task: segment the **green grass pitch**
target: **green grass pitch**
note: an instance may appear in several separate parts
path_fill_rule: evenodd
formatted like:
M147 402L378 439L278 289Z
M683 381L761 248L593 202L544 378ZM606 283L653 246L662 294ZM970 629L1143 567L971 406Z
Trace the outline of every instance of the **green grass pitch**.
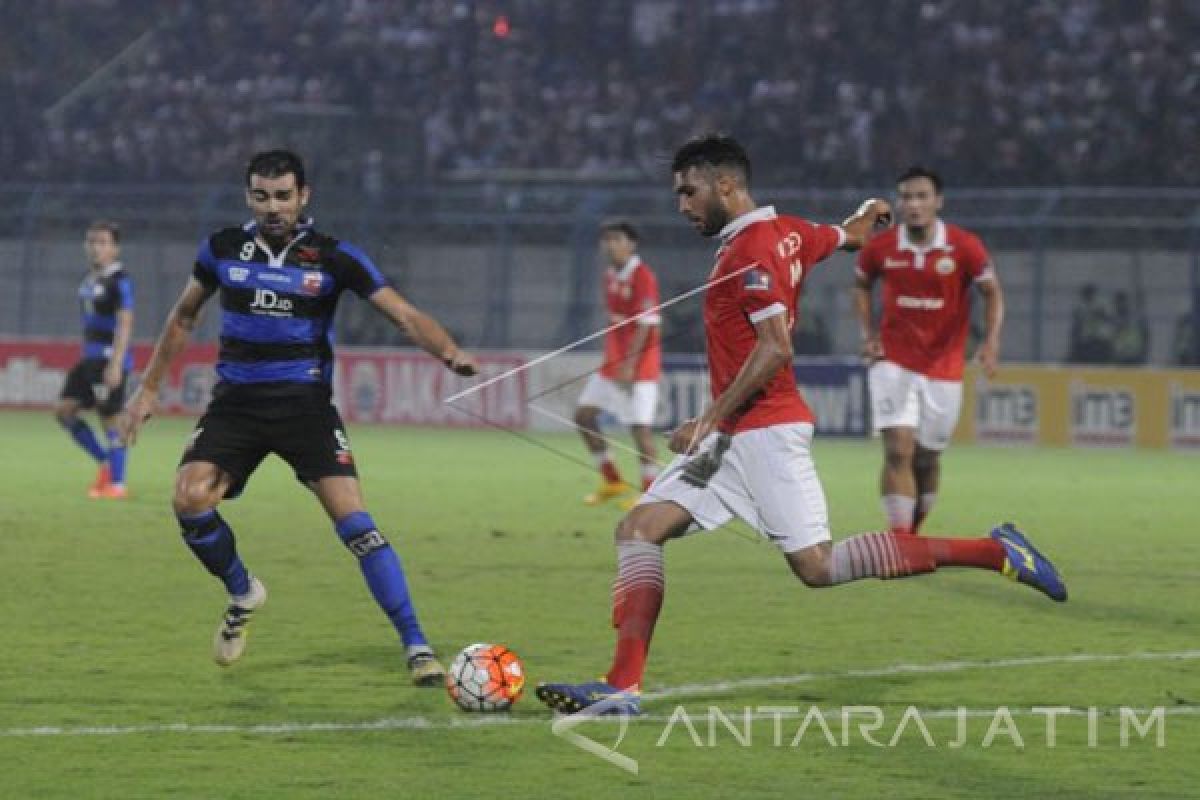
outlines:
M740 528L700 535L667 547L668 592L647 676L649 718L632 721L618 749L640 764L633 776L557 737L531 691L507 717L481 719L454 710L443 691L411 688L393 634L314 501L273 458L256 474L245 497L222 506L248 564L268 585L272 600L255 621L245 660L224 671L210 662L210 639L223 605L222 593L181 544L168 504L176 459L190 429L189 420L153 420L131 458L131 501L99 504L83 496L93 470L46 413L0 414L0 589L4 644L0 654L0 798L96 798L683 797L1091 798L1196 797L1200 783L1200 538L1197 534L1197 457L1170 453L953 448L947 455L942 499L929 526L931 533L982 535L998 521L1014 518L1064 571L1072 596L1065 606L992 574L956 570L899 582L870 581L826 591L807 590L791 577L778 553ZM403 557L426 628L446 658L468 642L506 643L522 657L531 680L592 679L608 666L613 509L587 509L578 501L594 480L586 471L506 433L356 427L350 429L371 512ZM878 443L821 441L815 448L837 535L878 527ZM889 740L907 706L920 708L934 747L910 726L893 747L874 747L852 729L844 747L838 719L829 722L837 747L812 726L793 748L799 717L783 716L778 747L770 715L751 718L748 746L719 724L709 739L710 706L732 718L744 736L742 709L776 706L833 710L856 705L881 707L887 716L875 738ZM1117 707L1164 708L1165 747L1136 735L1120 746ZM1084 717L1059 718L1057 746L1048 748L1040 705L1101 708L1094 747ZM1023 748L1004 732L982 746L996 706L1011 708ZM607 744L617 738L616 724L591 722L577 730ZM695 723L701 747L680 723L667 732L667 719L681 703ZM957 719L938 715L966 707L966 744L955 748ZM579 454L574 438L557 434L543 442ZM810 673L808 680L752 681Z

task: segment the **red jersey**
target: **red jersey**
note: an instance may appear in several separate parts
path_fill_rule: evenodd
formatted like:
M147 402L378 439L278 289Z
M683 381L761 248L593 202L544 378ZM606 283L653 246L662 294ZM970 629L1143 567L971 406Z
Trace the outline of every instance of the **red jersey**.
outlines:
M657 381L661 371L660 315L656 312L640 317L637 321L616 327L605 336L604 361L600 371L601 376L614 380L618 378L621 367L628 363L635 363L634 381ZM617 325L648 310L656 308L660 303L658 285L653 271L635 254L620 270L609 266L605 276L606 305L610 325ZM631 352L639 326L650 326L649 335L640 354Z
M721 232L722 243L705 297L703 313L712 393L714 400L729 387L749 357L759 338L753 325L776 314L787 314L788 328L794 328L802 285L810 270L844 244L844 233L839 227L815 224L793 216L778 216L772 206L761 207L732 221ZM799 392L792 365L782 367L774 377L736 413L720 423L718 430L730 434L773 425L815 421Z
M860 252L856 272L868 281L883 279L883 296L880 335L885 359L936 380L961 380L970 314L970 288L974 281L995 279L990 257L979 238L965 229L937 220L930 243L923 247L910 242L905 227L898 226L873 238Z

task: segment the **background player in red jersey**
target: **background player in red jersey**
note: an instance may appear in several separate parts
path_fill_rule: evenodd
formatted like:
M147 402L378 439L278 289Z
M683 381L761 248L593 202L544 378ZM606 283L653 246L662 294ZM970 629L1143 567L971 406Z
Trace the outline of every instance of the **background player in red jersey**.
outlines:
M575 422L601 474L602 482L598 489L584 498L585 504L594 505L616 498L628 497L633 489L621 479L598 425L600 411L609 412L631 430L639 455L642 489L647 488L658 474L656 451L652 429L658 397L658 381L661 371L660 315L656 313L644 313L657 308L660 302L657 280L652 270L637 254L639 234L632 224L623 220L612 220L601 225L600 246L608 264L604 278L608 325L615 326L605 337L604 362L599 372L591 376L578 401Z
M970 321L970 293L977 286L985 301L985 333L976 355L985 376L992 377L996 369L1004 310L1003 293L988 253L976 235L941 220L938 215L943 206L942 181L936 172L913 166L898 179L899 212L903 224L872 239L859 254L853 301L862 332L864 357L870 361L869 384L874 428L882 432L885 454L881 483L884 509L891 531L915 534L937 499L941 453L948 445L961 408L964 354ZM877 280L883 283L881 321L875 326L871 293Z
M639 713L639 692L651 637L661 609L665 590L663 545L698 528L712 530L740 518L778 546L792 572L809 587L828 587L866 578L902 578L952 566L994 570L1039 589L1057 601L1066 600L1066 590L1053 566L1012 524L999 525L987 539L937 539L886 532L861 534L832 543L824 495L810 452L814 419L796 385L791 341L802 285L809 272L838 248L859 249L877 224L890 222L890 206L883 200L869 199L840 226L816 224L756 205L749 192L750 162L742 147L730 137L708 136L686 143L676 154L671 167L680 211L703 236L721 238L716 263L708 279L703 314L713 400L707 411L674 431L670 446L678 455L616 528L617 576L613 591L613 623L618 636L613 664L603 681L577 684L551 683L538 686L537 697L556 711L571 713L594 706L593 713Z

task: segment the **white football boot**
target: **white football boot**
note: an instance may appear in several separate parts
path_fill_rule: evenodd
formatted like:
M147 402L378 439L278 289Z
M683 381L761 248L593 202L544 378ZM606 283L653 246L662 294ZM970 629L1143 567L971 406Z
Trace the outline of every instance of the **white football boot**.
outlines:
M214 661L221 666L229 666L238 660L244 653L248 626L255 612L263 606L267 599L267 591L261 581L252 575L249 590L246 594L231 598L214 638Z

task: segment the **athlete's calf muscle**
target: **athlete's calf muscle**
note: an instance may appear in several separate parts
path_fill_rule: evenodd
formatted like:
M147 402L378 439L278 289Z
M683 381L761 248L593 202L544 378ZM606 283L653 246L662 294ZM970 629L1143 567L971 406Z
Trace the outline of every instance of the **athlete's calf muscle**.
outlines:
M347 476L328 476L315 481L310 481L306 484L315 494L330 518L335 521L357 512L365 511L365 504L362 496L360 483L356 478Z
M830 576L830 559L832 551L832 543L827 541L785 554L785 558L794 575L809 587L818 588L831 585Z

